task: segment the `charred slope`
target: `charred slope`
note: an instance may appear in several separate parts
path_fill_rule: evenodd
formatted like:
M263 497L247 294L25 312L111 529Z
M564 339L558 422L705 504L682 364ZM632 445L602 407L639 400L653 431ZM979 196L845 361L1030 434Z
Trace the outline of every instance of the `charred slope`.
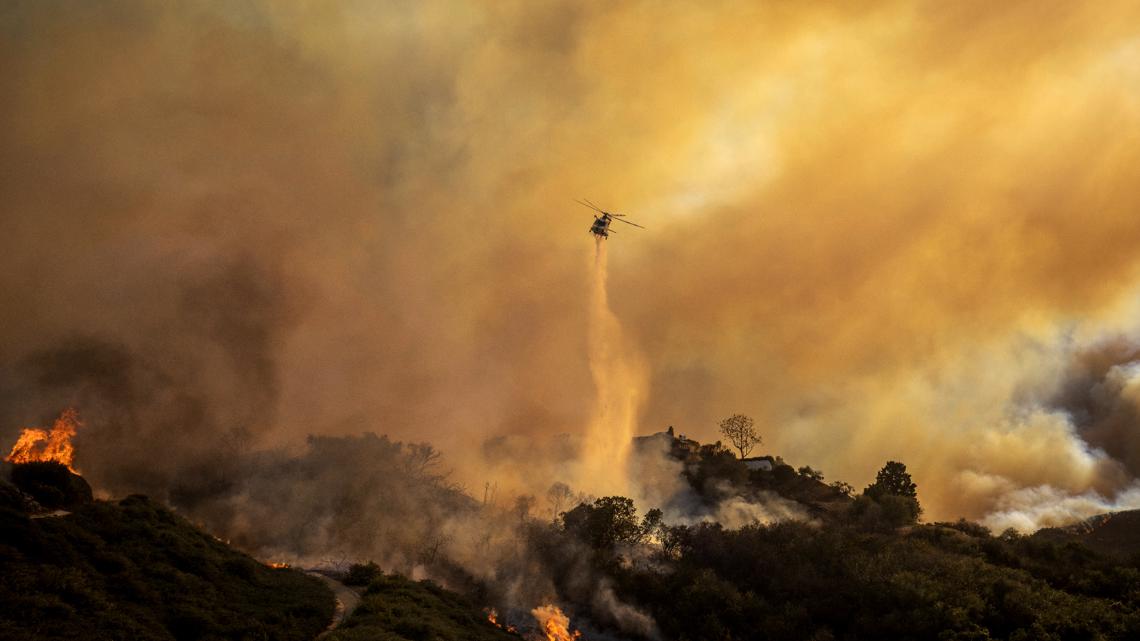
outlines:
M294 570L269 568L195 528L192 524L143 496L132 496L118 503L96 502L76 507L69 516L34 518L13 500L0 505L0 637L7 639L132 639L137 640L246 639L310 640L323 630L331 619L334 605L332 594L319 580Z

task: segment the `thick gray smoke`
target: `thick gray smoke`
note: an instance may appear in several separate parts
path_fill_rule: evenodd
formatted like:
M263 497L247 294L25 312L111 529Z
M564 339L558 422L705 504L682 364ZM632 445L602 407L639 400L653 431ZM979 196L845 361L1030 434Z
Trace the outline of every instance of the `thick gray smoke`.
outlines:
M65 407L78 408L85 425L76 438L80 468L102 491L115 495L143 491L166 499L185 482L209 484L237 471L227 469L233 458L248 450L255 441L274 427L280 392L280 344L294 317L278 276L248 257L241 256L194 273L183 274L176 291L177 311L164 332L149 334L143 329L148 319L139 319L140 333L125 331L109 336L81 333L82 318L76 318L76 330L51 345L32 350L0 370L4 402L0 413L5 435L13 435L20 426L42 422Z
M1082 439L1092 447L1102 450L1115 460L1121 462L1132 477L1140 476L1140 345L1123 338L1118 338L1091 347L1076 354L1066 373L1062 386L1050 404L1069 415Z

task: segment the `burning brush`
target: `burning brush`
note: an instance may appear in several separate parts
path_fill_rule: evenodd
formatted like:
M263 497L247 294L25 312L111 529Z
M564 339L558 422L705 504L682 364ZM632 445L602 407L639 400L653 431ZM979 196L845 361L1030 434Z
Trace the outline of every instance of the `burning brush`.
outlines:
M577 630L571 630L569 617L564 614L556 605L547 604L535 608L529 612L534 618L536 626L524 624L521 631L515 626L501 621L499 612L492 608L483 610L489 622L499 628L511 633L519 634L529 641L581 641L582 633ZM522 615L522 610L513 614Z
M15 464L35 462L56 462L64 465L73 473L79 473L74 466L74 447L70 441L82 424L78 417L77 410L67 409L55 421L50 430L39 428L24 428L5 461Z
M499 613L493 608L484 611L487 615L488 621L497 627L512 633L518 632L515 626L499 622Z
M556 605L550 604L535 608L531 613L537 621L546 641L578 641L582 636L580 631L576 630L571 631L569 618Z

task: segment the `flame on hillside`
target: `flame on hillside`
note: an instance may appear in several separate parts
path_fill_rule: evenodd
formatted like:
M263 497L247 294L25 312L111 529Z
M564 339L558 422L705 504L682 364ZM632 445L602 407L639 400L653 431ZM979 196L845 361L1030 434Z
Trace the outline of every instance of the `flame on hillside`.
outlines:
M271 561L266 564L269 568L278 569L285 569L292 568L290 564L286 562L277 562Z
M514 625L505 625L498 620L499 616L497 610L493 608L485 610L488 618L488 621L497 627L512 633L517 631Z
M74 473L78 473L74 466L74 448L70 440L82 425L75 409L67 409L55 421L50 430L39 428L24 428L8 456L5 460L12 463L20 463L53 461L67 466Z
M542 632L545 636L546 641L578 641L582 636L580 631L576 630L571 631L569 618L554 604L536 607L531 613L537 621Z

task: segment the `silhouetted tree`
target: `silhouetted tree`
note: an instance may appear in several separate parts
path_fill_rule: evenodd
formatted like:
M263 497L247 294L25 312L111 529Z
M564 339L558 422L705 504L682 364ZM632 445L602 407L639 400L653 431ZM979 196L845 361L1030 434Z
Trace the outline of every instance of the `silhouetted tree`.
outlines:
M761 442L761 438L754 429L754 422L752 418L741 414L737 414L722 420L719 425L721 434L740 452L740 458L744 459L754 446Z
M637 519L633 500L625 497L612 496L597 499L593 504L581 504L563 515L564 528L597 550L611 549L615 544L636 542L643 535Z
M917 498L917 489L903 462L889 461L877 474L876 481L865 489L863 494L877 503L883 508L883 519L894 525L913 523L921 515L922 510Z
M879 496L886 494L917 498L916 485L907 471L905 464L895 461L889 461L877 474L876 481L868 487L865 492L873 496Z
M649 510L643 518L640 529L639 540L651 539L655 538L660 539L665 526L663 522L663 511L657 508L654 508Z

